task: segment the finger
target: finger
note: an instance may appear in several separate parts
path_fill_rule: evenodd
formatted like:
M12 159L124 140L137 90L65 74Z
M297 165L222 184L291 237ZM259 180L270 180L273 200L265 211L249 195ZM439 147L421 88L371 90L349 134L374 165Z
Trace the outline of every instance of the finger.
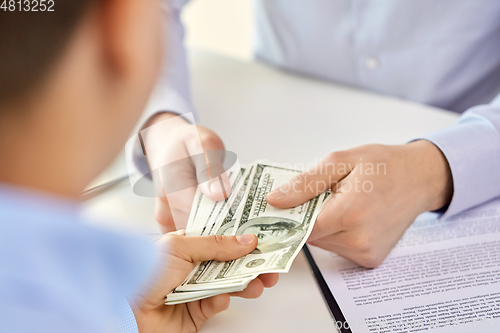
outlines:
M310 200L320 194L328 190L343 179L346 175L350 173L355 166L350 163L348 163L344 153L340 152L330 155L313 168L306 172L292 178L288 183L273 191L267 194L266 198L268 203L273 206L280 208L286 208L295 207Z
M225 148L222 141L213 131L201 126L197 126L198 133L204 152L204 158L200 159L198 158L194 160L196 171L196 176L200 185L200 189L205 196L212 200L218 201L223 200L230 194L231 186L229 179L226 173L223 166ZM193 143L191 140L186 143L186 148L190 156L193 156L190 151L194 151L196 147L190 147Z
M187 222L189 217L190 209L192 205L196 191L196 181L189 180L189 178L194 179L194 170L191 166L192 171L186 170L181 170L181 172L173 172L173 169L169 171L165 170L160 174L163 186L163 196L156 199L155 212L155 217L160 226L161 232L169 232L178 229L186 228ZM172 185L171 179L177 178L177 185L169 187L168 183ZM175 188L175 191L171 193L167 190ZM192 183L193 187L188 185Z
M230 295L236 297L248 298L248 299L260 297L262 293L264 288L271 288L277 284L279 278L279 274L275 273L270 273L268 274L262 274L260 275L248 285L246 289L240 292L231 293Z
M230 195L231 191L231 184L226 172L218 173L220 171L216 171L215 174L220 174L216 177L214 179L211 175L207 177L211 179L208 181L206 181L199 184L201 192L210 199L216 201L220 201L226 199ZM207 169L203 172L209 173L211 169ZM214 169L223 168L221 164L220 167ZM212 162L212 167L214 164Z
M201 300L200 307L204 317L207 319L209 319L215 315L226 310L230 304L230 298L228 294L219 295L205 299Z
M265 288L269 288L274 287L277 283L279 279L279 274L277 273L270 273L268 274L262 274L258 277L262 282Z
M190 187L177 192L169 194L167 194L165 198L167 199L170 209L170 214L176 229L186 229L188 220L190 212L194 199L196 192L196 187Z
M359 264L358 260L358 256L354 251L338 245L327 239L320 239L313 241L307 243L310 245L315 246L323 249L327 251L335 253L344 258L348 260Z
M227 261L237 259L251 252L256 248L258 241L256 236L251 234L236 236L222 236L218 235L195 237L163 236L167 241L169 248L169 252L173 255L190 262L197 262L209 260Z
M186 230L182 229L175 231L173 231L166 234L173 236L175 235L184 236L186 235Z
M249 299L253 299L257 298L261 296L264 290L264 285L261 279L257 278L253 280L252 280L245 289L245 290L239 292L231 293L230 296L235 297L239 297Z
M343 231L335 233L313 240L309 239L308 243L336 253L353 261L365 267L378 267L382 262L398 242L406 229L395 226L381 230L381 225L371 226L365 224L360 221L356 221L354 226L348 227ZM406 222L402 219L398 220L400 225L409 225L414 219L412 218ZM354 222L345 222L351 224Z
M186 303L190 318L198 331L205 321L210 318L221 312L226 310L229 306L230 302L230 298L228 294L223 294L197 301Z
M176 228L172 214L169 205L167 198L156 198L155 211L155 220L159 223L161 232L164 233L168 233L176 230Z
M353 169L348 175L335 185L332 191L332 195L326 202L322 210L315 221L314 227L307 241L313 241L317 239L324 238L329 235L336 234L342 231L349 230L358 227L360 223L364 222L364 212L367 208L366 205L361 204L363 198L358 190L356 184L360 182L357 170Z
M349 216L348 212L350 207L348 203L350 193L345 193L340 190L336 190L326 203L317 218L308 240L309 241L313 241L334 234L338 233L346 229L348 224L346 220ZM338 184L342 185L342 182Z
M375 252L338 245L338 240L333 238L337 236L341 237L341 233L334 235L332 235L324 239L320 239L312 242L307 242L311 245L316 246L328 251L333 252L346 259L364 267L371 268L375 268L381 264L387 255L387 253L379 251Z

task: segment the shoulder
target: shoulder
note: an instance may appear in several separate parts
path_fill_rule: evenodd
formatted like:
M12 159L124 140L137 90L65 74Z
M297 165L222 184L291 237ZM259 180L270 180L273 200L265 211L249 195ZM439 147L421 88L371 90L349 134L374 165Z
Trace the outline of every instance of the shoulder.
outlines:
M121 300L129 296L145 279L152 268L156 255L151 245L142 239L131 235L120 234L90 226L80 219L76 213L64 210L27 210L6 214L6 210L0 211L0 282L0 328L10 322L16 323L19 327L30 322L43 321L46 327L63 327L67 324L73 327L70 331L77 331L77 327L84 328L88 332L100 332L99 326L105 323L118 307ZM40 326L35 326L35 331L39 331ZM57 328L54 332L65 331Z

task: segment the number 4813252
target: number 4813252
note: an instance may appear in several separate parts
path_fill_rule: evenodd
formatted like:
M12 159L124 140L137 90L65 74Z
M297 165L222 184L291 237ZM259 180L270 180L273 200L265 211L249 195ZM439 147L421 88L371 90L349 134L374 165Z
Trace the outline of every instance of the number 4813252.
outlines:
M7 11L33 11L31 12L40 11L54 11L54 7L55 3L54 0L3 0L3 1L0 7L0 10Z

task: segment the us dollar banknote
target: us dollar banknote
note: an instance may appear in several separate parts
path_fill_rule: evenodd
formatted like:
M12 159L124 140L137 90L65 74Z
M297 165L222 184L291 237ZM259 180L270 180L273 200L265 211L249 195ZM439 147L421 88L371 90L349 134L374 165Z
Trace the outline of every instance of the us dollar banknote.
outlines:
M301 172L270 163L258 162L240 170L240 177L234 177L238 183L233 186L234 190L224 204L203 200L203 194L197 193L191 213L193 216L191 225L199 229L204 224L208 224L211 232L203 234L235 235L254 234L259 238L257 248L251 253L238 259L226 262L210 261L198 263L185 281L171 294L167 296L166 305L212 296L229 291L243 290L251 280L264 273L284 273L288 272L294 260L307 240L313 228L315 220L330 196L330 192L326 192L299 206L288 209L281 209L270 206L265 199L267 193L283 185ZM208 212L214 212L210 217L206 218ZM197 221L200 217L206 221ZM185 230L188 235L191 231Z

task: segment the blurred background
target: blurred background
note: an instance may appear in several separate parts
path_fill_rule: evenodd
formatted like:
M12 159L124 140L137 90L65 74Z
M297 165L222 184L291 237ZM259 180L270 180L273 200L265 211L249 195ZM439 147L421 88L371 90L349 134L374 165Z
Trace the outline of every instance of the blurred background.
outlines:
M252 0L191 0L183 12L182 18L186 28L186 46L189 48L195 48L243 60L252 60L253 9Z

